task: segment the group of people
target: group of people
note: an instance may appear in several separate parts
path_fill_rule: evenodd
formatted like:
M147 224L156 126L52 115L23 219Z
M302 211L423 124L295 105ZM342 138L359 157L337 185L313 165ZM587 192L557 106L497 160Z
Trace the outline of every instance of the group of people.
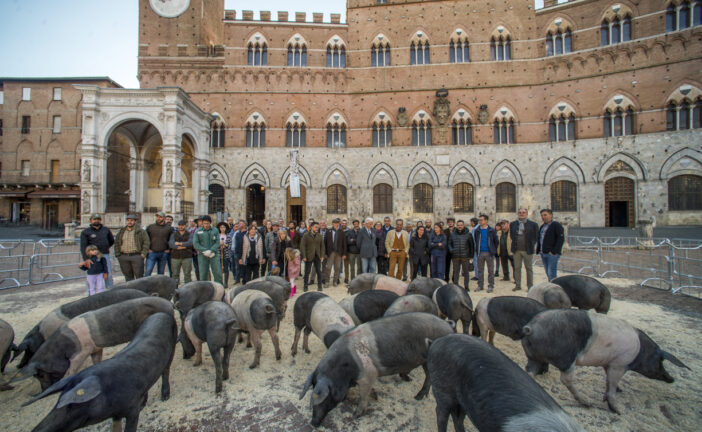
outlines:
M562 225L553 219L553 212L549 209L540 210L541 226L529 219L526 208L519 208L515 221L501 220L491 226L488 215L481 214L467 222L449 217L446 222L434 223L429 219L413 223L387 217L382 222L367 218L363 221L334 218L329 227L326 221L309 219L300 223L264 220L260 226L253 220L249 225L243 219L235 223L232 216L214 226L209 215L199 217L173 225L173 218L161 212L157 213L155 222L145 228L137 226L137 215L128 215L125 224L115 236L103 225L99 213L91 216L91 225L81 233L82 268L87 271L92 284L98 289L101 282L108 287L112 284L110 250L112 246L126 280L149 276L155 268L158 274L164 274L167 267L171 277L179 280L182 271L185 284L190 281L193 268L198 280L213 280L228 286L231 277L234 284L247 282L267 274L280 275L289 279L294 291L304 263L303 290L316 283L317 289L340 284L342 275L345 284L361 273L378 273L405 280L422 276L440 278L457 284L463 274L463 286L468 289L470 280L478 281L476 291L484 289L486 278L488 293L494 289L494 280L502 268L503 280L510 281L510 268L514 278L514 292L522 288L522 266L526 272L526 288L533 285L533 255L540 254L548 280L554 279L565 238Z

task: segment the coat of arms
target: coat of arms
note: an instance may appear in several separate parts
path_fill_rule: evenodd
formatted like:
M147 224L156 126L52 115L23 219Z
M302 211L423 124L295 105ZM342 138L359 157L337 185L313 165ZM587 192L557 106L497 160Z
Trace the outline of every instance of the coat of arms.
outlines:
M437 121L442 126L446 124L449 118L450 114L450 102L447 98L448 94L448 90L442 89L435 92L437 98L434 102L433 114Z
M400 107L398 111L397 120L399 127L403 127L407 124L408 118L405 107Z
M488 123L489 119L489 115L487 111L487 105L483 104L484 105L480 105L480 110L478 114L478 120L480 124L484 124Z

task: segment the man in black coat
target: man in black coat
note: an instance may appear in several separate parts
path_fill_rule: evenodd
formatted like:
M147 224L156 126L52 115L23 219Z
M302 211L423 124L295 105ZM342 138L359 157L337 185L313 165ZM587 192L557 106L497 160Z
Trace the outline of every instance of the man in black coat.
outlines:
M539 230L539 241L537 245L536 253L541 255L545 271L549 281L551 281L557 277L557 269L563 246L565 239L563 226L558 222L553 220L553 214L551 209L542 209L540 213L543 223Z
M518 219L510 223L510 234L512 242L512 249L514 261L514 274L515 286L512 291L517 291L521 289L521 267L523 263L526 270L527 278L527 291L533 284L533 270L532 266L534 250L538 241L538 233L539 229L538 225L527 217L528 213L524 207L518 209Z
M333 280L330 277L332 268L334 268L333 286L339 285L342 262L346 257L346 235L340 228L340 218L335 218L332 222L332 229L328 229L324 239L326 256L325 260L327 264L324 268L324 280L327 281Z
M114 237L110 229L102 225L101 214L96 213L91 215L90 220L90 225L80 233L80 251L84 260L83 264L86 268L90 268L91 262L86 253L87 246L91 245L95 245L106 260L108 269L108 277L105 281L105 289L109 289L113 285L113 281L110 257L110 248L114 245L115 241Z
M462 271L463 271L464 279L464 288L469 291L470 269L470 262L474 255L475 248L474 243L473 236L470 229L466 228L463 220L459 220L456 224L456 228L452 231L448 240L448 249L452 257L453 265L453 271L452 282L457 285Z

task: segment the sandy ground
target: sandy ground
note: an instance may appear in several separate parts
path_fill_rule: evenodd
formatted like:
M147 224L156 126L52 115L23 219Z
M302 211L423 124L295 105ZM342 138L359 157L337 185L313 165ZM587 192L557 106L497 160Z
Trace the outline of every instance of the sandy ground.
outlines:
M229 378L220 397L214 396L214 366L206 349L202 367L192 367L192 360L182 360L182 348L178 345L171 371L171 399L165 402L159 401L160 382L151 389L149 401L141 414L139 428L146 431L312 431L308 423L310 417L309 394L302 400L297 399L302 386L323 355L325 346L312 334L310 338L311 355L300 351L296 358L291 358L290 351L294 329L292 322L292 300L280 332L283 360L275 361L270 338L265 334L260 368L251 371L247 368L253 356L253 350L238 344L233 352ZM681 313L656 305L628 300L613 300L610 315L627 321L644 330L665 349L673 353L692 369L679 369L666 361L666 368L677 380L671 384L651 380L632 372L627 373L619 385L623 391L617 395L622 415L610 413L601 399L604 389L604 371L598 368L579 368L576 372L577 386L595 405L591 408L581 407L561 383L556 368L536 379L558 402L589 431L698 431L702 422L702 394L701 390L702 352L700 341L702 313ZM413 382L402 382L396 377L381 377L375 386L379 400L371 401L365 414L358 419L352 415L358 399L357 389L350 390L348 399L331 411L323 423L322 429L337 431L423 431L436 429L434 395L418 402L413 399L424 378L420 367L411 375ZM84 295L84 286L81 282L54 286L42 286L0 293L0 317L14 325L17 343L39 319L59 304L71 301ZM50 411L58 398L54 395L23 409L20 405L40 390L34 379L18 383L14 390L0 393L0 429L10 431L29 431ZM498 334L495 339L496 346L521 366L527 362L520 344ZM498 281L494 296L512 295L510 283ZM324 290L337 301L347 294L344 286ZM104 431L110 430L111 422L107 421L85 430ZM611 287L632 285L626 281L604 280ZM474 304L487 294L470 292ZM105 358L115 354L122 346L105 350ZM541 270L535 268L536 282L543 280ZM16 370L12 363L6 372L6 377ZM467 418L467 430L476 430Z

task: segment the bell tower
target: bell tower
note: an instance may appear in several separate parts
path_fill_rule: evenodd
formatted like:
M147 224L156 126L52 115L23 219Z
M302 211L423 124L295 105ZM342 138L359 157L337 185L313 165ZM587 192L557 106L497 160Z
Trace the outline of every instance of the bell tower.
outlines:
M221 46L223 37L224 0L139 0L139 58L158 56L175 56L179 57L202 56L214 56L214 46Z

